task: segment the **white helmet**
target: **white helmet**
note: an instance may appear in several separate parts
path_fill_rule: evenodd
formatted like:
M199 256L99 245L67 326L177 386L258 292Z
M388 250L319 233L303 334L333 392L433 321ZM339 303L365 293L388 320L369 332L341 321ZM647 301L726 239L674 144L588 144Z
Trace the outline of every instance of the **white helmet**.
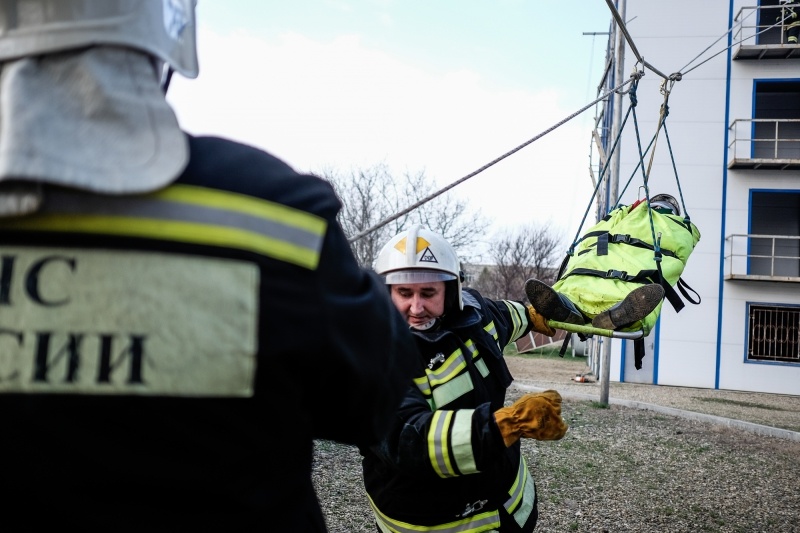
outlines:
M198 74L196 47L195 0L0 0L0 62L103 44L139 49L163 61L188 78L195 78Z
M463 310L463 300L461 294L462 276L457 255L451 245L440 235L419 225L415 225L393 237L381 250L375 262L375 272L384 277L387 284L424 283L435 281L455 281L457 296L458 308Z

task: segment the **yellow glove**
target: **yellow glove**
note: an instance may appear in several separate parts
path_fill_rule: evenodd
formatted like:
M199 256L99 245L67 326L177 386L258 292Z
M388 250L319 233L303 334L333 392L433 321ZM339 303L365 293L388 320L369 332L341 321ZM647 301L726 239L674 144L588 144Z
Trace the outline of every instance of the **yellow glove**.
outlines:
M555 335L556 331L547 324L547 319L538 312L532 305L526 305L527 310L530 322L534 331L545 335L551 337Z
M538 440L558 440L564 436L568 428L561 416L561 396L556 390L548 390L540 393L530 393L525 395L511 405L497 410L494 414L497 425L503 437L506 447L510 447L521 438L532 438Z

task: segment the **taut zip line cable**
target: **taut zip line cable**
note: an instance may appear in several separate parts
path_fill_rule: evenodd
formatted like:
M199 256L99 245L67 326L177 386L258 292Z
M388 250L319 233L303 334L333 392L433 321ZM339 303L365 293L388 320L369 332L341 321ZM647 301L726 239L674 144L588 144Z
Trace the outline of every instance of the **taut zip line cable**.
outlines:
M404 209L350 238L348 242L352 243L357 241L376 230L397 219L473 177L524 148L587 110L592 106L618 92L627 85L640 78L644 74L640 72L638 76L633 76L628 80L607 92L582 108L546 130L474 171L433 193ZM605 0L620 30L640 63L661 77L673 83L682 79L683 75L693 70L739 43L744 42L748 37L730 45L683 73L680 71L668 76L664 74L643 59L618 12L611 0ZM686 66L690 65L709 50L714 45L731 32L736 26L732 26L718 39L689 62ZM785 21L781 20L757 33L753 37L780 25Z
M633 77L610 91L601 96L564 119L527 141L523 143L476 170L443 188L420 200L414 204L352 237L349 240L350 243L357 241L376 230L406 214L465 181L471 178L487 169L510 156L579 115L594 105L633 82Z
M733 31L737 25L742 25L749 16L748 16L736 25L732 26L721 36L688 63L680 70L684 75L688 73L733 47L770 30L781 26L791 17L787 16L773 24L757 32L751 37L746 37L729 45L688 70L684 70L709 50L713 46Z

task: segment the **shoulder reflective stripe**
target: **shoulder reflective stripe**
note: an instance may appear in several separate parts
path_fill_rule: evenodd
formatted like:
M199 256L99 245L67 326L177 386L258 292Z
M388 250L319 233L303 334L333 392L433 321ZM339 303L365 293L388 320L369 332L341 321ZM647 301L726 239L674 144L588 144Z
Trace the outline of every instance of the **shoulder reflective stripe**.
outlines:
M412 533L425 532L448 533L477 533L482 532L486 533L500 528L499 512L494 510L474 515L462 520L431 526L416 525L392 519L384 514L377 507L368 493L368 499L381 531L393 533Z
M451 439L451 446L458 469L461 474L472 474L478 472L472 446L472 421L473 409L464 409L456 411L452 426Z
M513 322L513 331L509 341L518 339L523 333L527 327L528 323L527 314L527 309L522 305L517 302L504 300L504 302L508 308Z
M0 221L0 228L48 231L93 233L148 238L235 248L254 252L310 269L316 269L327 224L325 220L315 215L272 202L240 194L191 186L176 185L153 194L128 197L116 197L92 195L60 190L48 191L43 209L34 216Z
M473 359L475 359L479 354L479 352L472 339L468 339L465 343L465 345L469 350L471 354Z
M431 425L428 432L428 451L430 463L438 477L452 477L457 475L454 471L448 450L448 437L453 411L434 411L432 418Z
M479 351L471 339L464 343L470 351L472 355L474 362L475 366L483 377L486 378L490 372L485 362L482 358L477 358L480 354Z
M522 527L528 519L533 509L535 498L535 484L528 470L524 457L520 456L520 461L517 476L509 491L510 498L505 502L504 506L508 513L513 516L518 525Z
M498 336L496 328L494 321L490 321L484 328L484 330L488 332L494 339L496 341L498 340Z
M445 383L434 388L432 393L434 402L438 407L443 407L464 395L475 388L469 373L465 373Z

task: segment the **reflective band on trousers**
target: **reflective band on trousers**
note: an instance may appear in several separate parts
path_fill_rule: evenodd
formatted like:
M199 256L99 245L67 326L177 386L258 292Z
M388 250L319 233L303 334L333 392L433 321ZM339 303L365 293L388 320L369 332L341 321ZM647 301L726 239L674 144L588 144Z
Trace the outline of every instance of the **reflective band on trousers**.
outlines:
M414 533L419 532L434 531L438 533L483 533L495 530L500 526L499 512L495 510L479 514L460 520L434 526L419 526L391 519L379 511L369 496L368 498L375 515L378 527L385 533Z
M378 527L383 533L410 533L434 531L438 533L487 533L500 527L499 511L491 511L482 513L460 520L443 524L428 526L415 525L389 518L377 508L368 494L368 499L375 515ZM508 493L510 497L504 505L507 512L514 517L515 521L522 527L529 518L533 509L535 498L535 488L533 479L528 471L524 458L521 457L517 476Z
M230 192L185 185L174 185L153 194L120 197L104 196L54 189L47 190L43 207L36 215L0 221L0 228L19 230L69 232L137 237L238 249L254 252L312 270L317 268L327 222L316 215L255 197Z

